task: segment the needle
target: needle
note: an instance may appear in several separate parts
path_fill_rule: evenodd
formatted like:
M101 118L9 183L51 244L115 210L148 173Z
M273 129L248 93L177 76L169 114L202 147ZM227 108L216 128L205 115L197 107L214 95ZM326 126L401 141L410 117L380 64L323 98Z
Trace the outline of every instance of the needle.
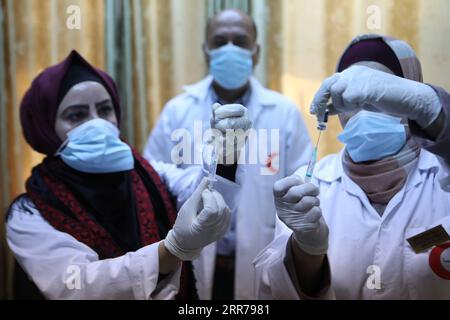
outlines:
M318 146L321 136L322 130L319 130L319 134L315 147L316 151L317 150Z

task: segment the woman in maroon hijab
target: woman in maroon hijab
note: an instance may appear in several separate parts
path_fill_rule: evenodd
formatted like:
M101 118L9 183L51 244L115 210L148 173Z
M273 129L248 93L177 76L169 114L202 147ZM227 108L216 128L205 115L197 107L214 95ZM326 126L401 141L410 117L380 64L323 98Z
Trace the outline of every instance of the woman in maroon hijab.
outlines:
M165 184L149 163L119 138L120 106L117 90L113 80L104 72L94 68L74 50L64 61L43 71L33 82L23 99L20 111L24 136L33 149L48 156L35 167L26 183L26 193L12 203L7 220L7 236L9 245L19 264L47 299L171 299L179 292L178 298L195 299L197 295L190 261L196 258L203 247L219 239L228 228L230 217L229 209L219 193L207 190L205 180L192 192L201 176L190 176L184 193L193 193L177 213Z

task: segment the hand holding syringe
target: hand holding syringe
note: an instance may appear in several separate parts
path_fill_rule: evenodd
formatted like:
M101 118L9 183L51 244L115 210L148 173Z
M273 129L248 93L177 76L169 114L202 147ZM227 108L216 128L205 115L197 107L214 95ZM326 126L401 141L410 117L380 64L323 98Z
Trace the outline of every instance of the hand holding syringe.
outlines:
M212 107L211 128L216 131L211 139L206 146L207 154L204 158L208 164L208 179L212 188L213 183L216 179L216 173L218 161L224 164L236 164L239 158L239 153L247 141L247 133L252 125L247 108L240 104L228 104L222 105L215 103Z
M307 170L305 177L305 182L307 183L311 182L312 177L316 162L317 162L318 151L318 147L320 140L322 132L326 130L326 128L328 120L328 109L326 109L322 115L318 115L318 124L317 128L319 131L319 135L310 160L308 165Z

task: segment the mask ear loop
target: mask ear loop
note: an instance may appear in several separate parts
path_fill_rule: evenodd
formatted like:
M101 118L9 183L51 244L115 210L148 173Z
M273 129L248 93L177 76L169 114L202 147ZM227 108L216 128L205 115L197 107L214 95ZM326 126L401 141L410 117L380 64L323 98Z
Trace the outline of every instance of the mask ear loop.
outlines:
M54 156L59 156L64 149L66 148L69 143L69 139L66 139L57 150L54 154Z
M69 137L70 133L71 133L85 124L86 122L70 130L69 131L67 135L68 135L66 139L60 146L54 154L54 156L59 156L64 149L66 148L70 141L69 142Z

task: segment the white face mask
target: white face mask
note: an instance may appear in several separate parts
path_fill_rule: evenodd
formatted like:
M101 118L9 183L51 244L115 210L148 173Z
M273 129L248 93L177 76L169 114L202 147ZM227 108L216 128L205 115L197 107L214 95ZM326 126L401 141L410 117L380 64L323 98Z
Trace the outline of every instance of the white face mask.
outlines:
M134 160L131 149L127 144L120 140L118 128L109 122L102 119L98 118L86 122L68 132L68 137L58 150L55 155L60 156L63 161L69 166L76 170L87 173L110 173L126 171L134 168Z

